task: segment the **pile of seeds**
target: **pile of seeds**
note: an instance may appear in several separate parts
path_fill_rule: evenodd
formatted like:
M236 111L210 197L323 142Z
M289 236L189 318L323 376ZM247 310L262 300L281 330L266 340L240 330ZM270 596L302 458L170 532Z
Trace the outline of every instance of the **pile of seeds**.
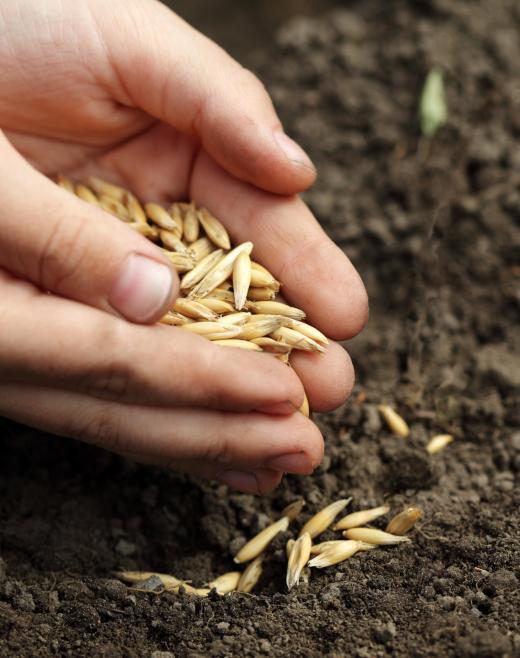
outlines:
M302 581L307 582L310 576L310 568L320 569L336 565L363 551L372 550L379 546L393 545L411 541L405 535L422 516L421 508L410 506L392 518L384 531L365 525L390 512L387 505L348 514L337 521L332 529L342 532L344 539L331 540L313 544L313 540L327 530L352 499L337 500L325 507L307 521L300 530L297 538L288 540L286 547L288 565L287 566L286 583L289 591ZM245 544L234 557L234 562L238 564L248 563L244 570L228 572L211 581L203 588L197 588L171 575L151 572L120 571L115 573L118 578L132 585L132 589L139 591L178 591L182 589L187 593L200 596L207 596L213 588L222 595L235 591L250 593L261 577L265 550L278 534L287 530L291 522L298 516L305 504L304 500L296 500L283 510L279 519L268 526Z
M204 337L220 345L269 353L286 364L293 349L324 353L328 340L319 330L304 322L305 313L300 309L287 305L280 296L281 283L264 267L250 258L254 243L245 242L233 248L228 234L222 223L204 208L198 208L192 203L175 202L166 208L157 203L141 204L135 195L121 187L93 177L85 184L76 184L61 175L57 181L60 186L85 201L96 206L117 217L129 226L159 245L170 262L181 276L181 294L168 313L161 319L161 323L180 327ZM309 416L308 404L305 400L300 411Z

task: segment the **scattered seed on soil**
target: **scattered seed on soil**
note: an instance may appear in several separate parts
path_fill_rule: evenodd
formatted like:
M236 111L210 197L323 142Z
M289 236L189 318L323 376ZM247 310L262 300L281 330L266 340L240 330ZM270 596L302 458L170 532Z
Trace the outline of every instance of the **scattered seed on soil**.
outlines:
M344 531L343 534L346 538L371 544L378 545L391 545L401 543L410 542L410 538L406 537L393 535L387 532L381 530L370 528L361 528L357 527Z
M325 507L307 521L300 531L299 537L308 532L312 540L327 529L332 523L338 514L351 502L352 498L338 500Z
M386 528L386 532L395 535L404 535L409 531L418 520L422 518L423 513L421 508L416 506L410 506L390 520Z
M234 562L238 564L250 561L260 555L274 538L281 532L287 530L290 520L286 515L268 526L246 543L234 557Z
M370 509L358 511L347 515L341 519L334 525L333 530L343 530L363 526L383 515L388 513L390 507L386 505Z
M241 577L243 573L236 571L228 572L214 579L207 584L210 589L215 589L219 594L223 595L236 590Z
M242 574L237 587L237 591L248 593L253 589L258 582L262 574L263 569L262 566L262 556L259 556L248 565Z
M454 436L447 434L440 434L442 435L437 435L431 438L426 446L426 451L431 455L438 453L442 450L454 440Z
M306 566L310 556L310 552L312 541L310 535L306 532L297 539L292 546L288 560L286 583L289 590L298 585L303 568Z
M282 517L287 517L291 521L297 518L300 513L306 504L304 499L299 499L288 504L282 511L281 514Z
M389 429L395 434L405 438L409 436L409 428L405 420L389 405L379 405L378 410L385 421Z
M315 557L310 560L309 567L320 568L324 568L335 565L348 559L354 555L359 551L364 550L370 550L375 548L375 545L366 543L362 541L345 540L347 541L340 541L334 544L326 547Z

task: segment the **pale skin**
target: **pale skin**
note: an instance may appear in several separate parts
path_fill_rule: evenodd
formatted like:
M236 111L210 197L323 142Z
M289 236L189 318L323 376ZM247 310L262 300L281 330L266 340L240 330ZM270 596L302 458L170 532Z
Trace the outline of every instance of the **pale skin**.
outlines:
M78 181L94 174L128 187L145 200L194 199L224 221L235 244L248 239L255 243L254 256L283 281L287 301L306 310L309 320L336 341L358 334L367 319L367 297L359 276L342 252L328 239L298 194L314 182L316 172L304 152L286 136L263 85L218 47L154 0L89 0L71 3L60 0L20 0L0 6L0 414L58 435L80 439L141 461L158 464L222 482L244 492L265 493L277 486L284 472L309 475L322 459L323 439L316 425L297 411L306 389L312 410L327 411L340 405L352 390L353 370L348 354L334 342L325 355L295 354L292 370L268 355L220 347L180 329L155 325L178 293L178 279L155 246L123 224L65 192L47 178L60 172Z

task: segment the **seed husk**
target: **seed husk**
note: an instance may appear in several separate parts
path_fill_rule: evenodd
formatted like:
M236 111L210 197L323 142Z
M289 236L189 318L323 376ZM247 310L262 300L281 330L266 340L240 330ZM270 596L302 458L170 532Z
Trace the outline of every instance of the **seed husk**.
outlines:
M287 541L286 546L286 555L288 560L289 558L292 548L294 546L295 542L295 540L291 538Z
M166 248L176 252L181 253L187 254L193 257L191 250L177 237L177 233L163 229L159 230L159 236L163 244Z
M318 343L326 346L329 342L327 338L324 334L314 327L304 322L299 321L291 318L284 318L283 326L295 330L313 340Z
M261 337L252 339L252 342L260 346L264 351L276 354L286 354L290 353L292 349L291 346L266 336L261 336Z
M189 300L185 298L178 298L175 302L173 310L185 316L200 320L216 321L217 315L207 307L194 300Z
M118 571L113 573L117 578L125 582L136 584L143 582L154 576L158 577L166 588L176 588L187 583L171 575L155 572L124 571Z
M74 187L74 191L77 197L93 205L97 206L99 205L99 201L97 197L91 189L84 185L79 184Z
M251 286L257 288L270 288L278 291L280 287L280 283L269 273L265 271L258 269L258 264L251 262Z
M233 270L233 283L235 307L237 311L241 311L244 307L248 294L251 277L251 263L249 254L243 252L239 254L234 263Z
M289 518L285 516L265 528L245 544L234 557L234 562L238 564L250 561L259 556L266 548L273 539L281 532L287 530L289 523Z
M304 398L299 410L302 414L308 418L310 417L310 408L307 396L305 392L304 393Z
M223 300L213 297L206 297L202 298L197 298L198 303L202 304L215 313L221 315L234 314L234 308L232 304Z
M113 198L120 202L124 201L125 194L129 194L129 191L122 187L99 178L91 176L88 180L89 186L99 195L105 195Z
M320 554L324 550L330 547L332 547L341 543L346 540L331 540L311 545L311 554L314 555Z
M219 340L235 338L240 334L240 327L235 325L229 325L222 323L205 321L203 322L195 322L191 324L182 325L182 330L187 330L211 340Z
M214 244L226 250L230 249L231 245L228 233L222 223L217 218L210 214L208 210L204 208L200 208L197 214L198 218L208 237Z
M193 322L193 320L181 314L172 311L168 311L159 321L160 323L169 325L174 326L182 326Z
M216 249L213 243L206 237L202 237L195 241L196 242L191 243L190 248L193 253L196 260L199 261L212 252Z
M290 352L284 354L282 353L278 354L274 354L274 357L278 360L287 365L289 365L289 362Z
M325 507L307 521L300 531L299 536L301 536L307 532L309 533L312 539L313 539L327 529L332 523L337 515L351 502L352 498L338 500Z
M159 234L157 227L148 225L150 224L133 221L126 224L134 230L152 241L157 241Z
M187 208L183 219L183 231L184 239L189 243L193 243L198 239L200 230L200 226L196 211L194 207L190 204L189 208Z
M189 293L189 297L204 297L208 295L220 284L224 282L232 273L235 260L243 252L250 254L254 246L251 242L246 242L236 247L222 258Z
M251 302L262 302L274 300L276 296L276 292L273 288L267 287L250 287L248 294L248 300Z
M218 577L208 583L208 587L212 589L216 589L218 594L223 595L236 590L242 574L238 571L234 571L225 573Z
M69 192L73 194L75 194L74 184L73 184L71 180L64 176L60 174L57 177L56 181L58 185L59 186Z
M116 199L108 195L100 195L98 205L106 211L116 216L123 221L127 222L131 222L132 220L127 208L123 203Z
M129 217L134 221L143 224L147 224L146 214L142 206L136 197L132 193L128 192L124 196L123 201L128 211Z
M249 341L238 339L226 339L222 340L213 340L213 344L218 344L222 346L228 347L232 347L244 349L251 351L257 351L261 352L262 348Z
M346 538L371 544L378 545L390 545L407 542L410 542L409 537L397 536L381 530L370 528L362 528L361 527L348 529L342 533Z
M164 249L160 249L163 253L168 259L174 267L176 271L180 273L189 271L193 269L195 262L191 255L174 252Z
M378 409L381 415L382 416L391 432L404 438L408 437L410 430L405 420L389 405L379 405Z
M317 556L310 560L309 567L324 568L343 562L351 557L361 550L371 550L376 546L360 541L356 541L348 540L339 542L335 545L328 546L321 551Z
M261 577L262 571L262 556L259 556L248 565L242 574L237 587L237 591L248 593L253 589Z
M319 352L323 353L326 351L324 347L312 339L297 331L286 327L281 327L272 333L272 337L291 346L296 349L313 352Z
M271 334L280 326L279 320L274 317L269 317L257 319L254 315L250 320L241 327L241 333L240 337L245 340L250 340Z
M182 207L185 204L177 203L173 203L170 207L170 211L169 213L175 225L175 228L171 229L177 236L180 240L183 236L183 231L184 227Z
M170 214L160 205L156 203L150 202L145 204L145 211L148 218L156 225L163 229L173 231L178 230L178 226Z
M287 517L290 521L294 520L298 516L305 505L306 504L304 499L299 499L288 504L281 512L281 517Z
M197 262L197 263L181 280L181 290L187 290L191 288L204 278L209 271L220 261L223 256L223 251L219 249L208 254Z
M333 530L343 530L363 526L383 515L388 513L390 507L386 505L378 507L359 511L351 513L342 518L334 525Z
M297 539L292 547L288 560L288 565L286 579L286 583L289 590L298 585L301 573L309 560L312 541L310 535L306 532Z
M259 301L250 305L250 310L254 313L258 313L274 315L280 315L292 318L296 320L304 320L306 316L303 310L287 305L282 302L272 301Z
M442 434L440 435L436 435L430 439L426 447L426 451L431 455L438 453L442 450L454 440L454 436L447 434Z
M423 513L421 508L417 506L410 506L392 518L389 522L386 528L386 532L395 535L401 536L406 534L418 520L422 518Z
M218 322L227 324L231 324L240 326L246 323L250 319L251 315L247 312L236 312L238 313L233 313L226 315L223 317L219 318ZM257 342L254 340L250 342Z

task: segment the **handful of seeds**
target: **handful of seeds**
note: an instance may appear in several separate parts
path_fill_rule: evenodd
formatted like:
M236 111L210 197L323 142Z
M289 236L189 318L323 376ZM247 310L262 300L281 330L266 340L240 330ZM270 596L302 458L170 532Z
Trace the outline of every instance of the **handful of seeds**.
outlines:
M289 539L286 546L287 564L286 583L289 590L299 585L300 581L308 581L311 568L323 569L340 563L360 552L372 550L379 547L411 542L405 535L422 516L422 510L414 506L409 507L392 518L387 525L385 531L364 525L389 512L388 505L347 514L334 525L333 530L343 530L344 539L331 540L313 544L313 539L327 530L341 511L351 502L350 498L335 501L312 516L302 527L296 539ZM158 580L163 590L178 591L183 588L186 593L205 597L213 588L220 596L234 591L250 593L262 576L262 564L266 550L279 533L286 531L291 523L299 514L306 502L297 500L282 510L280 518L266 527L244 545L233 558L238 565L248 563L244 570L228 572L211 581L203 588L197 588L170 575L160 573L123 571L114 573L117 577L126 582L132 583L133 589L140 591L151 591L143 585L153 579L154 585Z
M253 242L245 242L232 248L230 238L223 224L205 208L198 208L192 203L175 202L166 208L157 203L141 204L135 195L121 187L94 177L90 178L87 184L76 184L61 175L57 181L60 186L87 202L96 206L115 216L159 246L178 273L183 275L181 279L181 295L160 322L181 328L204 337L221 346L239 348L268 353L287 364L293 349L314 352L324 352L329 341L319 330L304 322L305 314L303 310L287 305L280 295L281 284L265 267L251 259ZM308 417L309 407L306 398L300 410Z

